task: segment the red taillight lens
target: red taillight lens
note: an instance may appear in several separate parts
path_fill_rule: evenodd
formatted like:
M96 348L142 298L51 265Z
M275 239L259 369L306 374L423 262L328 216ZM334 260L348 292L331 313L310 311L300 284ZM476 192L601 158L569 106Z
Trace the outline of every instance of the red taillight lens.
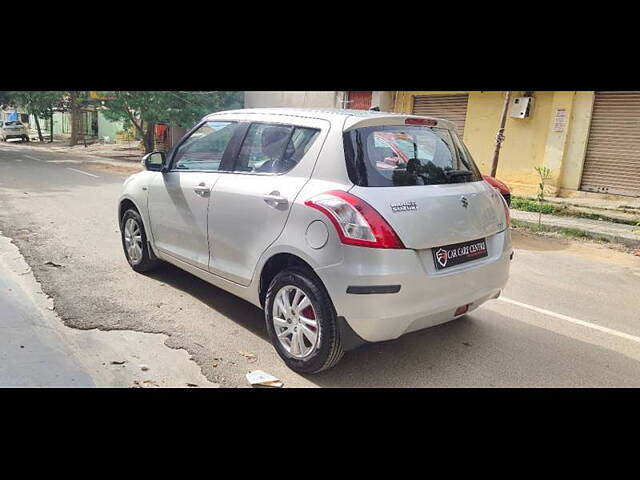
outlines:
M349 193L335 190L318 195L306 201L305 205L317 209L326 215L334 225L343 244L375 248L404 249L405 247L393 229L376 210L363 200Z

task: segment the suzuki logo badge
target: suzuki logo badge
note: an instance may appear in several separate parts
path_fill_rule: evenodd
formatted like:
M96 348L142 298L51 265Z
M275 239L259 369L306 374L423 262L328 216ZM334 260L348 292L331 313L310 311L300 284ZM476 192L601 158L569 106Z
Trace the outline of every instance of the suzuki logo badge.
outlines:
M468 208L469 203L467 198L464 196L463 195L460 199L461 203L464 208Z

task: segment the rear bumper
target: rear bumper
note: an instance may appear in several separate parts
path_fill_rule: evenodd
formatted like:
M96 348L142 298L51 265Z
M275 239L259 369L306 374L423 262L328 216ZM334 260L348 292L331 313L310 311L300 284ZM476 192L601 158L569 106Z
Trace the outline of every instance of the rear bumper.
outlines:
M454 319L456 308L468 304L468 311L472 311L488 300L499 296L508 279L512 247L509 229L487 238L489 257L473 261L442 271L436 271L430 249L420 251L410 250L390 250L355 247L345 247L344 262L315 270L327 288L339 316L343 316L350 326L362 339L372 342L394 339L406 333L437 325ZM375 287L382 287L386 293L376 293ZM350 286L351 290L359 293L346 293ZM400 286L399 290L389 287Z

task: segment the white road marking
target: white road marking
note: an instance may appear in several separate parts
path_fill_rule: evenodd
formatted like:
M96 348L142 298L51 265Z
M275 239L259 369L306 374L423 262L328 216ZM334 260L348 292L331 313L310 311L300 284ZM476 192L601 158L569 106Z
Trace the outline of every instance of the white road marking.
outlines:
M24 157L40 162L45 162L44 160L30 156L29 155L23 154Z
M500 297L499 300L533 311L578 325L605 333L632 341L640 344L640 337L631 335L623 332L592 323L581 320L565 315L530 305L518 301L503 297Z
M68 167L65 167L69 170L71 170L82 174L96 178L99 178L99 176L85 172L83 171Z

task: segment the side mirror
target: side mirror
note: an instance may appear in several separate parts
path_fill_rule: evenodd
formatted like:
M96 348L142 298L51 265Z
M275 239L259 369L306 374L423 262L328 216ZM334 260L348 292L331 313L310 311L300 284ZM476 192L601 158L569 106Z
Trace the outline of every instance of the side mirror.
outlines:
M165 166L166 158L166 154L163 152L153 152L146 155L142 158L142 163L146 170L153 171L163 171Z

